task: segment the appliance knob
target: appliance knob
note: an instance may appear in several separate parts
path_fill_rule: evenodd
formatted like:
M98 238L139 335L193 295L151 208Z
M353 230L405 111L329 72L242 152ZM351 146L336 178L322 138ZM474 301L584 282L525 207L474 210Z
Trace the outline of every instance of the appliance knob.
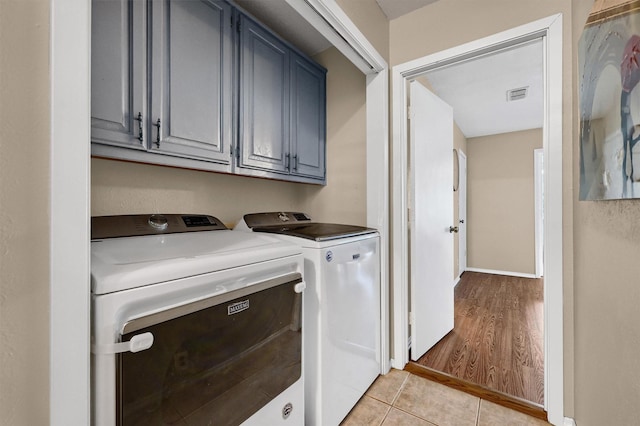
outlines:
M168 225L168 221L166 217L162 215L159 215L155 214L150 216L148 223L154 229L162 231L167 229Z

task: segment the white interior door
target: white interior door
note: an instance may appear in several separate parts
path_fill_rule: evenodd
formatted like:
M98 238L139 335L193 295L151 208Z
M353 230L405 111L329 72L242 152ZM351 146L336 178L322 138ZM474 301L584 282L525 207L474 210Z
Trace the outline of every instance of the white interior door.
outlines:
M458 150L459 178L458 194L459 200L458 206L459 230L459 242L458 246L459 250L459 266L458 273L459 277L466 269L467 263L467 157L462 151Z
M410 271L411 293L410 299L411 311L410 317L412 345L411 358L415 361L452 329L454 324L453 266L453 235L450 231L453 219L453 109L417 82L413 81L410 85L411 110L410 117L410 158L409 165L410 195Z

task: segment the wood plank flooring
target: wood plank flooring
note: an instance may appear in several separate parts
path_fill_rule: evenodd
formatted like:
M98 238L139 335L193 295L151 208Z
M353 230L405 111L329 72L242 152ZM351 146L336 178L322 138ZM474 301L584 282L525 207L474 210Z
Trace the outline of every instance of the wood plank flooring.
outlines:
M531 279L469 272L465 272L455 290L455 328L416 362L421 365L479 385L542 405L544 393L543 314L543 279Z

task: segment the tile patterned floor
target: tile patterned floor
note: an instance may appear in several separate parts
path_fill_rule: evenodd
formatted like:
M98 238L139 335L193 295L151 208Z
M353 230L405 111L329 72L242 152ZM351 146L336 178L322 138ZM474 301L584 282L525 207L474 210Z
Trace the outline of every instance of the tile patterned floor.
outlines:
M343 426L502 426L548 426L548 423L443 385L411 374L405 371L392 369L390 373L377 379L341 424Z

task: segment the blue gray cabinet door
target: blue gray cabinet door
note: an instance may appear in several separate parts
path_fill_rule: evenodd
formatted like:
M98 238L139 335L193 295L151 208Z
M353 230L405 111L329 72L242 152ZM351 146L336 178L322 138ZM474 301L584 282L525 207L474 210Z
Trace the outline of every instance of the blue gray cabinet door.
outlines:
M233 57L232 46L231 7L228 3L217 0L163 0L150 2L151 14L151 44L149 150L157 153L206 160L228 165L228 171L231 163L232 119L232 63Z
M277 38L247 17L241 14L240 19L240 69L239 166L281 173L288 173L290 162L289 144L290 130L289 120L290 102L290 52L288 47Z
M291 148L292 155L291 168L291 174L322 179L325 179L326 137L326 71L315 64L294 53L291 63Z
M112 1L92 1L92 26L91 135L92 142L144 150L147 138L145 123L147 117L146 104L146 1L116 0Z

